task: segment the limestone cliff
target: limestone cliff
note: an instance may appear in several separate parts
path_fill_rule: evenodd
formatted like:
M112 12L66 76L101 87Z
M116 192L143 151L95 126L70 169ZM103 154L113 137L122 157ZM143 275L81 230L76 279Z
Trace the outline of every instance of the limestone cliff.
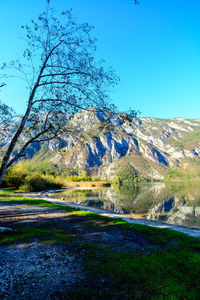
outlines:
M70 123L68 126L74 126L76 132L75 136L63 135L62 140L63 147L57 147L61 150L51 154L51 160L58 164L62 163L66 167L73 168L79 170L87 170L89 174L100 176L102 178L112 178L119 170L123 169L127 166L131 167L137 174L155 179L163 179L166 174L173 170L179 171L196 175L200 173L200 120L188 120L181 118L170 119L142 118L136 118L130 123L124 122L120 117L114 117L107 123L103 115L95 111L93 112L79 112ZM54 143L50 143L49 147L52 151L56 148Z
M127 167L132 169L135 173L147 178L162 179L168 174L179 173L198 177L200 173L200 120L190 120L182 118L167 119L145 118L134 118L131 123L125 122L119 117L114 117L106 121L106 116L94 110L91 111L82 111L76 114L72 120L67 124L59 138L55 141L51 141L41 150L42 146L38 144L28 148L26 152L29 158L34 156L37 153L43 151L42 159L50 160L56 164L56 165L77 170L87 170L89 175L96 175L102 178L107 179L113 178L117 172L123 172ZM73 134L69 133L69 128L73 130Z

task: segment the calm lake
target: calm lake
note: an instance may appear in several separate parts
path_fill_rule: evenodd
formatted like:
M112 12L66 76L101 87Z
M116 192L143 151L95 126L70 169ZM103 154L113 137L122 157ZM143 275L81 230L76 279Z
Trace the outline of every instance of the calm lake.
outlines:
M59 198L69 202L114 212L121 214L128 214L138 218L143 218L149 220L159 221L177 225L200 229L200 182L190 182L185 183L181 182L182 183L148 183L136 185L130 184L122 186L112 186L111 188L107 188L96 190L73 190L54 194L54 198Z

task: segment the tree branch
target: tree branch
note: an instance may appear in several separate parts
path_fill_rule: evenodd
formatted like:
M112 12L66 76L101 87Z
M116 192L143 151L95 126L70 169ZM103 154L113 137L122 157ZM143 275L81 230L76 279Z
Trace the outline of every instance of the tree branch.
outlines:
M5 83L1 83L0 86L1 89L3 87L7 85Z
M46 133L51 130L51 127L53 126L49 126L46 130L44 130L36 135L36 136L32 138L28 141L26 142L17 155L8 162L7 167L7 168L11 166L16 160L23 156L25 155L23 154L25 150L31 143L37 142L39 142L35 140L40 137L42 135Z
M77 71L73 71L75 72L62 73L46 74L41 76L41 78L46 77L62 76L75 75L83 75L87 76L92 77L91 74L85 72Z

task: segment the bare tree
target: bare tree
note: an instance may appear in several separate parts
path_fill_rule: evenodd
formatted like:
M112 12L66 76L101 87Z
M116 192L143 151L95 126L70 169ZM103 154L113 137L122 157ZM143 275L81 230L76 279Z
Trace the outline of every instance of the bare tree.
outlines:
M94 55L96 48L96 40L91 37L91 33L92 27L86 23L78 24L74 19L70 11L62 12L63 22L57 19L53 10L49 8L47 12L43 12L38 18L37 22L32 20L30 26L22 26L26 34L27 48L24 52L23 61L14 61L8 64L4 63L1 69L5 77L12 76L23 79L27 84L29 91L27 102L26 110L19 123L4 154L1 164L0 173L0 184L2 182L6 169L23 156L26 148L31 144L37 142L43 142L55 138L66 123L78 110L93 107L102 111L106 110L110 111L114 111L114 106L110 104L108 95L109 89L117 84L118 79L112 69L103 67L104 61L97 62ZM0 104L0 112L3 122L5 116L11 117L11 111L7 106ZM25 141L17 155L12 155L18 141L21 136L25 137Z

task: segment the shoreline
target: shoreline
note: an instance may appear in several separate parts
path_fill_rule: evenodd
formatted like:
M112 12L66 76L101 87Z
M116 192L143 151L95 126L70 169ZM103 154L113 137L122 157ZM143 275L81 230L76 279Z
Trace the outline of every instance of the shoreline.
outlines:
M129 223L136 224L144 225L152 227L156 227L162 229L169 229L177 231L185 234L192 237L200 238L200 229L189 228L182 226L165 223L164 222L152 221L138 218L128 217L127 215L119 214L100 209L90 207L77 204L58 199L54 199L50 197L44 197L41 195L38 196L43 200L45 200L51 202L55 204L59 204L64 206L68 206L72 208L77 208L81 210L87 211L98 214L102 216L104 216L112 218L116 218L121 219ZM32 195L32 197L37 197L37 195ZM27 193L26 196L31 196L31 195Z
M147 226L174 230L185 234L192 237L200 238L200 229L184 227L185 226L175 225L163 222L148 220L141 218L134 218L134 217L127 214L121 214L101 209L95 208L90 207L73 203L58 199L55 199L48 195L49 194L62 191L65 190L79 190L96 189L96 187L90 187L92 186L88 187L71 187L63 189L55 190L50 190L41 192L27 193L23 192L23 193L8 194L8 196L16 196L17 194L23 197L27 197L38 198L51 202L55 204L59 204L64 206L68 206L72 208L76 208L84 211L88 211L94 213L104 216L112 218L116 218L121 219L129 223L136 224L145 225Z

